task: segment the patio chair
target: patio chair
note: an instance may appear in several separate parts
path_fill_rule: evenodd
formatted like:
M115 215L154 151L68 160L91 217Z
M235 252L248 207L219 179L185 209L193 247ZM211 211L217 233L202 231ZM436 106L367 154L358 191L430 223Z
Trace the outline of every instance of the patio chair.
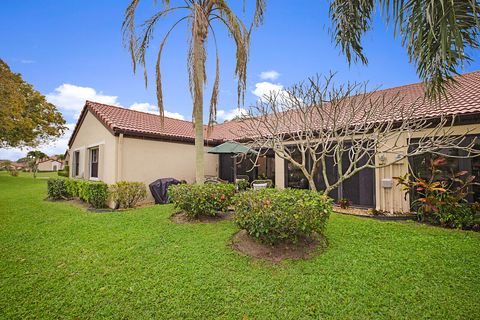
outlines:
M246 180L248 183L250 179L248 175L237 175L236 179L239 180Z
M269 188L273 186L273 181L269 179L264 179L266 180L256 180L252 181L251 185L254 190L264 189L265 188Z

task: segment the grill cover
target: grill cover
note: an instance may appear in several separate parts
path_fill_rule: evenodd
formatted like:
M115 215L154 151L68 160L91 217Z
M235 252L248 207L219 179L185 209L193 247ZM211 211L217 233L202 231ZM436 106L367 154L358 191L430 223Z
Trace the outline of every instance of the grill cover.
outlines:
M155 200L155 204L165 204L169 203L168 194L168 187L171 185L176 185L181 183L180 181L173 178L163 178L155 181L150 184L149 183L149 188L151 192L151 193Z

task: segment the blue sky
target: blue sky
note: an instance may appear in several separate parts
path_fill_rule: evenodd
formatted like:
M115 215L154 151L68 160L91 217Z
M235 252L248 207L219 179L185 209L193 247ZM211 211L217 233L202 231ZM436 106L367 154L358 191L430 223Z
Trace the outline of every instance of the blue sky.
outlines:
M156 102L154 86L145 87L141 72L134 76L128 51L122 45L121 23L128 0L103 1L85 0L54 1L50 0L3 0L0 15L0 58L6 61L14 71L22 74L24 78L59 107L71 129L85 99L97 100L139 110L154 111ZM368 67L358 64L349 66L345 58L333 44L329 33L328 4L326 0L268 0L264 24L252 36L250 61L248 67L248 86L246 96L246 105L254 103L260 94L266 90L290 85L316 73L338 72L336 81L369 81L371 86L392 87L419 81L415 71L398 39L394 40L391 28L387 29L378 15L375 20L374 27L364 38L365 53L369 59ZM165 101L165 107L169 115L191 119L192 102L188 89L186 62L188 31L184 24L173 32L164 51L162 67ZM234 44L220 24L216 30L221 60L221 80L219 104L219 122L230 118L236 111L236 81L234 77L235 57ZM148 57L148 71L152 80L154 76L155 47L170 24L174 21L172 16L156 29L155 38ZM138 17L139 22L154 12L153 0L143 0ZM68 134L43 150L51 153L64 150ZM0 149L0 158L15 159L23 154L26 150ZM209 43L209 57L207 69L210 81L214 76L213 64L214 56L213 44ZM247 0L246 13L242 14L241 5L234 9L248 20L251 16L253 0ZM465 67L463 73L480 69L480 56L476 53L474 63ZM205 96L209 96L210 82Z

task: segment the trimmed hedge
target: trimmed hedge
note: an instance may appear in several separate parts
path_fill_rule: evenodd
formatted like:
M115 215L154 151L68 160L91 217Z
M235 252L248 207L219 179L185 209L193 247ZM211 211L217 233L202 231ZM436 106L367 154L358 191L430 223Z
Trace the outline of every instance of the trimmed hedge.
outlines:
M67 192L66 185L66 179L58 178L50 178L47 182L47 190L48 198L54 200L66 199L69 198L69 193Z
M107 201L109 196L108 187L107 183L101 182L96 182L84 181L81 183L79 188L80 198L86 202L91 204L94 208L105 208L107 205Z
M58 176L67 177L69 177L69 166L67 165L65 165L63 170L61 170L57 171Z
M59 199L69 197L77 197L97 208L105 208L107 205L107 201L109 196L108 185L103 182L95 182L75 179L53 178L49 180L47 193L51 199Z
M65 184L67 193L71 196L74 197L79 197L79 185L82 180L70 179L65 179Z
M133 208L140 201L146 198L147 193L145 184L142 182L132 182L122 181L118 182L110 187L110 191L113 201L116 202L117 206L124 208Z
M332 211L332 201L329 197L318 192L308 190L286 189L282 190L274 189L263 189L259 190L251 190L239 193L234 198L235 212L234 221L241 228L246 230L249 235L264 243L273 245L278 243L291 242L295 243L301 238L307 238L311 239L318 235L322 235L329 216Z
M231 184L224 184L220 183L218 184L192 185L182 184L170 186L168 190L170 201L178 208L184 211L187 216L194 218L202 215L209 216L216 216L220 212L225 212L232 203L232 199L235 193L235 185Z

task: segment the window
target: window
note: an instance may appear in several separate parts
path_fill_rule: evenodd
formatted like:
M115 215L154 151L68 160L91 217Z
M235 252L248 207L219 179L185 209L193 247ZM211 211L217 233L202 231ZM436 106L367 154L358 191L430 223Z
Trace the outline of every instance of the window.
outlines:
M91 148L90 151L90 178L98 178L98 163L99 149L97 148Z
M73 175L74 177L79 176L79 165L80 151L75 151L73 155Z

